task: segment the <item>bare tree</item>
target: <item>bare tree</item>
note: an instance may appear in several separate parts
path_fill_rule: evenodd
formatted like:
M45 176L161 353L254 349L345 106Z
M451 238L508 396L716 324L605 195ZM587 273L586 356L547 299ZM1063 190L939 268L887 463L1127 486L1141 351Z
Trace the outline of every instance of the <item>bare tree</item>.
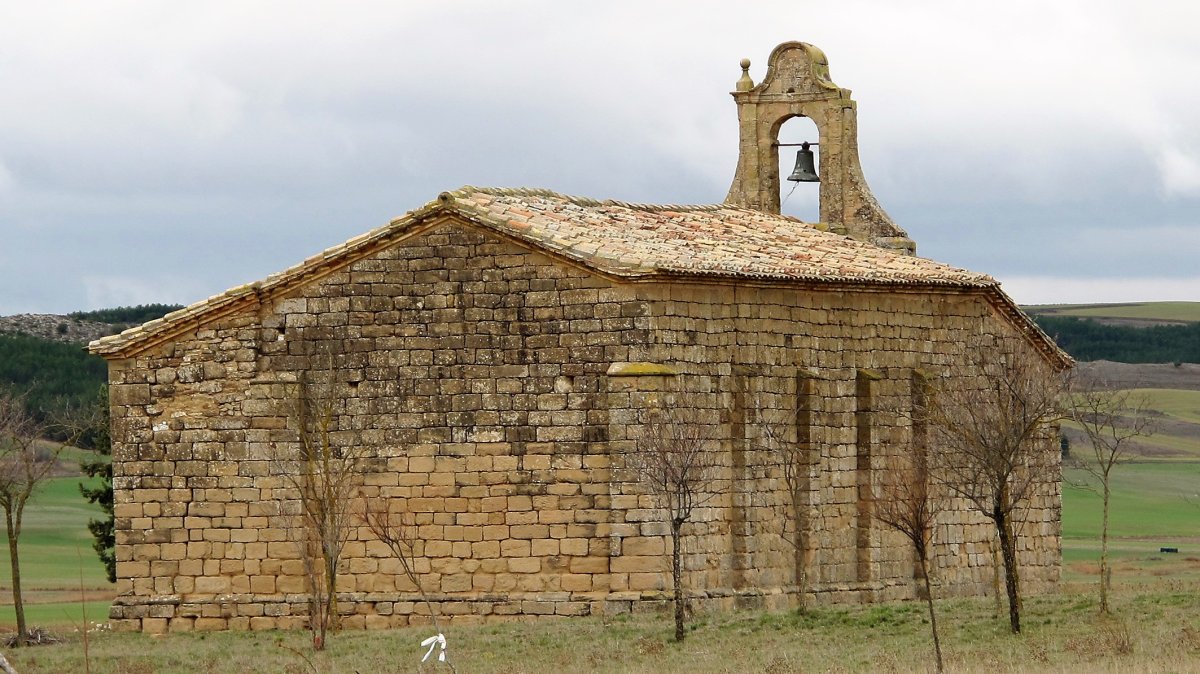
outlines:
M1050 445L1051 426L1061 418L1061 398L1067 377L1022 338L983 334L965 344L961 365L949 370L932 384L927 409L927 417L935 451L930 455L938 464L933 472L950 491L959 496L994 524L1003 563L1011 631L1020 633L1020 593L1016 554L1017 518L1041 485L1055 479L1060 466L1056 447Z
M363 496L361 518L373 535L386 545L399 562L404 575L416 589L427 608L434 628L438 636L444 638L444 633L439 624L437 612L424 589L416 564L418 546L423 543L418 534L419 529L413 521L409 512L398 511L390 506L397 502L393 498L385 503L377 501L373 504ZM458 672L443 649L441 661L446 663L453 672Z
M685 637L685 604L682 586L682 547L683 525L690 521L696 509L718 493L713 452L708 448L712 427L700 422L692 412L672 405L646 411L636 452L630 456L630 467L635 471L638 481L650 491L665 516L670 529L672 574L674 597L675 641L682 641Z
M12 593L17 625L16 647L28 642L28 631L23 602L19 550L19 544L25 507L38 488L52 473L63 445L59 444L45 445L41 439L47 435L48 425L35 419L26 406L26 400L20 395L0 391L0 507L4 512L12 579Z
M302 372L290 414L298 436L298 451L294 457L276 460L277 470L297 494L298 510L292 530L309 584L309 627L313 635L313 650L324 650L327 632L337 629L337 572L342 553L353 530L353 509L369 456L354 432L339 427L340 409L346 403L336 395L336 379L331 368L322 373Z
M789 423L784 414L771 415L769 411L759 408L757 412L761 441L757 447L768 452L781 472L787 497L786 506L788 512L778 519L781 538L793 548L796 583L801 611L805 610L808 587L807 574L808 527L811 492L812 448L810 439L801 431L808 428L809 423ZM806 410L799 410L797 416L810 413ZM794 433L788 426L794 426Z
M904 535L911 542L919 567L919 572L924 584L924 592L929 614L937 668L938 673L943 672L943 662L929 567L930 552L933 544L934 524L938 514L938 501L931 497L930 473L926 455L923 451L917 451L906 461L903 457L895 455L889 457L881 474L880 493L875 503L874 517L886 526Z
M1108 597L1111 581L1111 569L1108 562L1108 531L1112 474L1114 469L1130 459L1135 438L1154 433L1154 424L1150 412L1148 398L1126 389L1118 389L1104 382L1093 382L1085 387L1081 386L1069 396L1071 420L1081 427L1092 448L1092 456L1078 459L1072 464L1082 469L1099 482L1098 492L1102 499L1102 514L1100 571L1100 613L1109 613Z

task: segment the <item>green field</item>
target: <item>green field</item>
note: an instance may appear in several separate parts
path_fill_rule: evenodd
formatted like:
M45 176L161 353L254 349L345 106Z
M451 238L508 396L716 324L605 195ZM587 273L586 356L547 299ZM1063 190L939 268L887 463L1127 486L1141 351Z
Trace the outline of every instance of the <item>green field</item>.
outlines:
M1200 425L1200 391L1196 391L1172 389L1132 389L1133 394L1147 397L1149 408L1162 413L1167 418L1190 423ZM1200 452L1200 443L1196 448Z
M25 514L20 546L22 562L22 583L28 621L32 624L47 624L76 623L79 616L80 579L90 599L112 594L112 585L107 582L102 564L91 547L92 538L86 527L87 520L101 515L98 507L87 503L78 492L79 476L51 479L32 499ZM12 607L10 566L5 555L5 561L0 566L0 628L15 625L15 615ZM89 618L104 620L107 616L106 602L96 602L88 607Z
M1125 464L1114 469L1112 481L1113 494L1110 500L1110 536L1146 541L1173 540L1194 538L1200 543L1200 462L1147 463ZM1080 469L1064 470L1063 507L1063 540L1095 539L1100 535L1101 499L1097 493L1079 486L1088 476Z
M445 631L451 660L463 674L573 673L588 674L727 674L737 672L780 674L810 672L827 674L933 672L928 623L921 603L902 602L863 606L825 606L806 611L732 611L697 615L684 643L672 643L669 615L649 613L447 627ZM1018 636L1010 634L988 598L939 600L939 618L947 671L963 674L1033 672L1139 674L1200 671L1197 582L1173 581L1147 592L1119 590L1112 596L1117 618L1097 618L1095 597L1089 593L1066 592L1026 598L1023 602L1024 632ZM159 637L125 633L92 633L89 641L91 672L142 674L317 674L450 672L435 662L422 664L421 640L434 634L429 626L374 632L344 632L332 636L327 652L311 653L306 633L295 632L178 633ZM22 674L85 672L81 635L70 632L65 644L7 651L6 655Z
M1178 323L1183 322L1200 322L1200 302L1146 302L1140 303L1087 304L1083 305L1054 304L1050 305L1031 305L1022 307L1027 313L1039 315L1058 316L1074 316L1083 318L1106 319L1119 319Z
M1144 455L1114 469L1110 507L1110 549L1118 562L1114 568L1114 581L1141 583L1163 576L1200 579L1200 461L1200 392L1171 389L1134 389L1135 394L1144 395L1157 415L1158 430L1152 436L1136 439ZM1063 510L1064 580L1095 582L1095 563L1099 558L1102 503L1099 494L1082 485L1098 486L1085 470L1064 469ZM1087 459L1091 448L1078 436L1071 446L1074 459ZM1177 547L1180 551L1177 555L1159 553L1160 547Z
M1155 413L1155 428L1153 434L1135 439L1140 448L1138 460L1178 461L1189 461L1200 460L1200 391L1172 389L1130 389L1135 396L1144 396L1150 409ZM1077 431L1072 435L1072 452L1078 458L1086 458L1090 450L1082 436L1080 427L1073 422L1063 421L1063 427Z

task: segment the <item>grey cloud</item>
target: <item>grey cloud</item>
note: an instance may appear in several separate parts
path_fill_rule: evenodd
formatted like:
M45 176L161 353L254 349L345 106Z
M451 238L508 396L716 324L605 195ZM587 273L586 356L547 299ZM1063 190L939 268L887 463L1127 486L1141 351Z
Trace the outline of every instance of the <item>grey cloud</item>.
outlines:
M762 3L749 8L728 2L608 3L590 6L532 1L513 3L357 3L351 8L213 2L171 7L136 3L114 10L50 3L25 6L0 31L9 59L0 65L0 85L23 105L0 108L0 226L8 245L0 256L0 312L84 309L92 302L140 301L146 288L161 288L164 301L187 302L283 268L461 185L535 186L602 198L681 203L714 202L725 197L736 159L736 113L730 96L742 56L752 57L754 78L761 79L769 49L788 38L813 42L827 51L834 81L854 90L860 113L860 147L868 180L886 209L917 239L922 254L1000 276L1045 274L1091 278L1107 269L1159 277L1192 275L1200 174L1200 131L1192 120L1200 90L1180 75L1200 67L1200 49L1190 35L1199 11L1182 1L1132 5L1019 1L984 8L959 2ZM813 213L812 195L797 190L788 207Z

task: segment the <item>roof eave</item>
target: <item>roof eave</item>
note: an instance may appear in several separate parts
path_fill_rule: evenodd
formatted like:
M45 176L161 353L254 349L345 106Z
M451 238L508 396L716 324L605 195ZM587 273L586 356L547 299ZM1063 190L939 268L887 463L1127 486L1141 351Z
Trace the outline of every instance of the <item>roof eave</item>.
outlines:
M1007 318L1014 328L1058 371L1063 372L1074 367L1076 360L1066 352L1032 319L1016 303L997 283L989 292L988 297L994 308Z
M298 285L320 278L404 237L420 234L429 227L440 225L439 213L448 209L442 201L435 200L380 227L309 257L300 263L255 282L241 285L120 333L90 342L86 348L89 352L111 360L127 358L170 340L182 333L239 311L249 305L256 305L285 293Z

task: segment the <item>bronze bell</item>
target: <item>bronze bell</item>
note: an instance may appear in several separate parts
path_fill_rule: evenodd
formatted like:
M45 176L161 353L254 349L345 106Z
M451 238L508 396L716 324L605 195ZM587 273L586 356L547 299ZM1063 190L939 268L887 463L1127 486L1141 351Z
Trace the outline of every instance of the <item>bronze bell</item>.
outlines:
M801 144L801 148L798 152L794 170L791 175L787 177L787 181L798 182L820 182L820 179L816 172L814 164L814 154L809 148L810 144L806 142Z

